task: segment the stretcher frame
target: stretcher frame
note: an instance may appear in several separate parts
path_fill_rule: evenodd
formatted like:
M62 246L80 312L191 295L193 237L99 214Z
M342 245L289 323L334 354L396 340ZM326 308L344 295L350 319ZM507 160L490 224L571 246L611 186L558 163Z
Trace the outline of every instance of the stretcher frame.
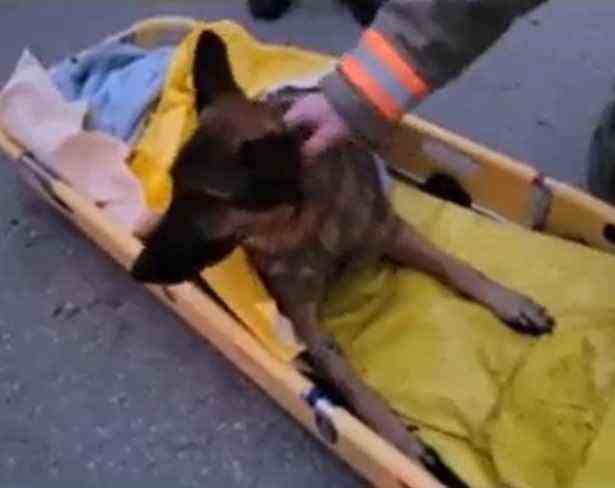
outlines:
M615 253L615 209L575 188L543 175L528 165L503 155L413 115L406 115L383 156L389 162L391 172L411 182L422 184L435 174L446 174L453 177L470 196L475 210L494 218L580 242L605 252ZM191 328L215 346L238 368L307 429L374 486L385 488L433 488L441 486L423 467L410 460L346 410L319 396L317 386L292 365L275 359L236 318L197 285L186 283L171 287L146 286L156 297L182 317ZM38 160L0 130L0 149L16 164L15 168L35 190L123 267L129 269L142 248L140 241L107 217L103 212L69 185L42 161ZM109 39L125 39L147 48L166 43L177 43L193 28L195 20L183 17L154 17L137 23Z

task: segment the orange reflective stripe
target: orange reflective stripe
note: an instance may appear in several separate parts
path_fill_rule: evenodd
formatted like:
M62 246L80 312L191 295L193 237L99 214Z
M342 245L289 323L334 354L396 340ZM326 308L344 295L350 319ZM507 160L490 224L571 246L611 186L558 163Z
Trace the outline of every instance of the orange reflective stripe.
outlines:
M370 52L386 66L400 83L418 99L425 97L429 91L429 87L407 62L406 62L383 36L375 30L370 28L365 31L362 37L362 41Z
M401 117L402 111L391 95L380 86L378 82L374 79L352 55L347 54L343 56L340 65L340 69L344 74L372 103L386 118L393 121L397 120Z

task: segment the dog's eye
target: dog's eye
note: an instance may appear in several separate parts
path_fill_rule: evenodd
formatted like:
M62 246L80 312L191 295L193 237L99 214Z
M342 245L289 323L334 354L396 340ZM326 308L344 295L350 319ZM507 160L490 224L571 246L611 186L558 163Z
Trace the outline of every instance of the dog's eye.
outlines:
M258 177L277 179L288 179L289 174L294 174L296 170L295 166L299 163L298 147L289 136L276 135L266 136L257 140L245 141L242 145L240 153L240 161L242 166L251 170L258 170Z
M257 156L256 151L251 142L247 142L242 144L239 156L239 161L242 166L248 168L253 168L255 165Z
M266 137L259 139L246 141L242 143L240 151L240 161L243 167L254 168L258 163L269 156L272 151L274 151L275 141L272 137Z

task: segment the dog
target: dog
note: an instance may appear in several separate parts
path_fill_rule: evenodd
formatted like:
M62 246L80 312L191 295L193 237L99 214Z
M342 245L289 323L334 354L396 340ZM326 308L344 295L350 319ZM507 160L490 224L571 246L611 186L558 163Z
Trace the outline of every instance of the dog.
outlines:
M505 323L523 333L532 334L549 333L555 323L545 310L530 299L493 281L468 265L434 247L394 212L382 188L372 154L356 143L347 143L330 150L316 164L304 165L300 154L301 143L310 135L306 130L288 130L283 123L283 115L303 90L287 89L271 94L263 100L249 100L234 80L225 44L214 32L204 30L197 43L193 73L199 122L198 127L178 153L172 169L174 192L170 207L159 225L145 241L144 248L132 267L131 273L138 281L161 284L174 284L194 278L204 267L217 263L239 246L243 247L282 310L292 321L299 337L304 341L316 369L341 396L352 410L377 432L411 458L420 461L432 471L445 471L434 452L415 437L379 396L360 380L331 338L318 327L319 306L330 283L342 274L382 258L431 274L469 298L488 308Z

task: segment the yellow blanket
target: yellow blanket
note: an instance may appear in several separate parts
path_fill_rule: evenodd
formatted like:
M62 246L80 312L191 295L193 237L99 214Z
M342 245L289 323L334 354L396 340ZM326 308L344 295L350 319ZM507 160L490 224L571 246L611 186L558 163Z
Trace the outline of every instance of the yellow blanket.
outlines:
M381 264L344 279L330 292L324 311L323 324L332 331L359 372L390 401L392 405L409 423L420 426L420 435L433 445L475 488L503 486L530 488L597 488L615 486L615 466L610 462L615 444L615 409L611 404L615 374L615 259L593 250L511 226L499 225L452 205L446 204L396 183L391 198L399 213L438 245L475 265L495 279L521 290L547 306L559 321L556 334L538 340L518 335L502 325L487 310L464 300L426 275ZM201 25L178 49L168 75L164 96L135 152L133 169L143 183L152 209L164 210L169 200L170 188L167 172L177 148L195 126L194 97L190 76L193 47ZM205 272L205 278L272 353L288 361L297 353L297 345L290 340L274 304L240 250L222 264ZM206 25L221 34L229 46L234 72L241 86L252 96L272 85L325 71L332 59L296 49L259 44L236 24L222 22Z
M531 232L516 226L499 224L400 184L396 184L391 198L399 214L414 225L436 245L465 260L502 283L525 292L547 307L558 321L557 333L537 340L512 332L483 308L460 297L428 276L407 269L399 270L383 264L344 279L329 294L323 320L367 382L380 391L411 424L420 425L420 433L476 488L502 486L537 488L590 488L615 485L615 466L610 461L615 443L615 414L610 406L615 376L615 258L589 248Z

